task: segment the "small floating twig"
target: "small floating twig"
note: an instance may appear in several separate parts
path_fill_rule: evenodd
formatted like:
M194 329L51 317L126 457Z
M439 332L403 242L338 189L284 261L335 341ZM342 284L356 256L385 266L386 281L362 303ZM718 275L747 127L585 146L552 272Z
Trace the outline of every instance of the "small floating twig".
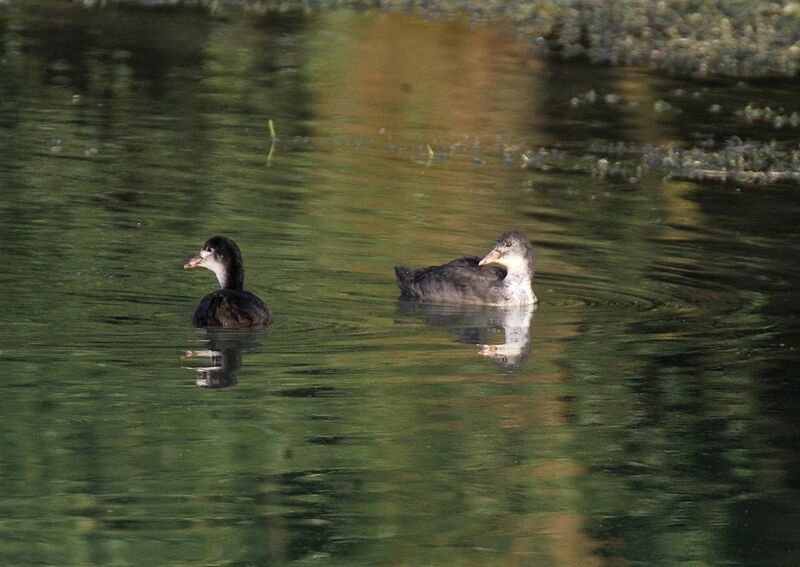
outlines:
M428 158L425 164L425 167L429 166L433 161L435 158L435 153L430 144L426 144L427 154L428 154Z
M271 144L270 149L267 156L267 165L270 166L275 147L275 143L277 138L273 121L272 119L268 119L268 126L270 134L271 140Z

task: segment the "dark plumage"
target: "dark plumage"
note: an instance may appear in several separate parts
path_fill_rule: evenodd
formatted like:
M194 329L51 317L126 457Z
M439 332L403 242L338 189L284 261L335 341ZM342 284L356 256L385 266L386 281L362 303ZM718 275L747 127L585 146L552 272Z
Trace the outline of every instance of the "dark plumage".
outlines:
M444 302L497 305L517 305L536 304L538 300L531 290L531 282L535 265L531 244L523 234L514 231L501 234L493 249L482 258L467 256L442 265L413 270L404 266L394 267L402 296Z
M421 298L439 301L455 301L467 303L486 303L492 301L468 301L473 298L488 299L487 292L506 276L506 271L496 266L480 266L480 257L466 256L442 265L427 267L414 270L404 266L395 266L395 271L402 296Z
M252 293L243 290L221 289L208 294L202 299L193 316L193 325L200 326L246 327L269 324L271 315L267 307L262 300Z
M221 289L208 294L201 301L194 314L192 323L196 326L246 327L269 324L271 321L270 313L264 302L254 294L244 290L244 270L241 252L233 240L223 236L215 236L207 241L198 255L191 259L184 265L185 269L204 267L214 272L218 279Z

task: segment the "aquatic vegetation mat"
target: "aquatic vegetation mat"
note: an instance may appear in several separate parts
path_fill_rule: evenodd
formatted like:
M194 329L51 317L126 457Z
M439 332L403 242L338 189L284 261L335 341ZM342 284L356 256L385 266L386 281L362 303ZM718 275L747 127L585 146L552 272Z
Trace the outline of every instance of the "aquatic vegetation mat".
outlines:
M588 153L574 154L563 150L543 148L521 154L525 168L548 171L555 168L564 171L582 172L602 177L624 177L636 182L644 173L659 173L672 178L717 182L734 182L752 184L775 183L800 183L800 149L782 146L776 142L743 141L737 138L732 138L715 148L688 147L684 148L671 146L663 147L634 144L594 142L588 146Z
M279 10L370 9L415 11L427 17L450 17L465 15L476 22L510 21L517 33L531 44L535 55L545 57L584 58L600 64L644 66L683 75L745 77L796 77L800 68L800 2L755 2L740 0L725 0L714 2L674 1L637 1L605 2L558 0L529 1L517 0L486 2L475 0L308 0L286 1L236 0L77 0L84 5L131 4L146 6L190 5L216 10L235 8L262 11Z

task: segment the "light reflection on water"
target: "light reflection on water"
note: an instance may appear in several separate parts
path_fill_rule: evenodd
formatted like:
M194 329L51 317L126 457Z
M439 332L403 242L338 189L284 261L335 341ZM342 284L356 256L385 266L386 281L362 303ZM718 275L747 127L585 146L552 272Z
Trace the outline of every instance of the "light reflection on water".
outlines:
M498 31L395 15L330 12L216 18L197 13L166 17L158 12L77 11L73 6L44 4L1 12L0 41L5 47L0 115L0 166L4 312L0 367L4 370L1 557L2 564L278 564L294 560L327 564L621 563L789 564L797 545L797 391L792 374L798 344L797 191L778 187L701 186L651 178L638 183L526 171L504 157L503 147L524 142L533 147L598 137L647 143L678 139L703 125L692 116L655 117L646 109L680 82L634 72L530 61L525 48ZM392 267L399 262L427 265L483 251L509 227L526 231L536 246L538 310L435 306L398 301ZM216 285L212 273L187 278L181 262L216 232L235 237L244 254L247 287L265 299L276 316L272 327L253 331L195 330L188 325L196 302ZM568 99L591 88L620 91L640 106L570 110ZM710 96L768 96L754 88L729 93L713 84ZM276 123L278 142L268 165L269 118Z
M419 315L425 325L439 326L448 328L459 343L478 345L477 354L509 369L518 368L524 363L531 351L533 329L532 320L535 309L533 305L505 307L437 304L402 299L398 301L398 312L402 315ZM491 336L501 333L502 341ZM493 338L495 342L486 343Z

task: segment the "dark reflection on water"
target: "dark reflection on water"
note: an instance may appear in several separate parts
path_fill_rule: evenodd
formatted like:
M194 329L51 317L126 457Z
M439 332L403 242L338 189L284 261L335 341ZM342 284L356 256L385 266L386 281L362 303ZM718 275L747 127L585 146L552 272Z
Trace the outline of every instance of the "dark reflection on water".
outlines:
M259 345L264 339L266 331L262 328L244 329L203 328L198 330L198 348L187 350L184 359L206 359L210 364L206 366L189 366L185 368L197 372L196 384L200 387L207 388L224 388L236 385L238 374L242 366L242 351Z
M535 309L533 305L509 307L466 305L453 305L421 302L416 300L400 299L397 303L398 312L403 315L419 315L426 324L447 327L460 343L478 345L477 354L511 370L520 367L529 356L532 348L532 320ZM502 332L500 341L495 335Z
M360 564L793 565L800 547L800 435L796 370L800 341L799 194L794 188L705 186L644 176L638 183L522 170L503 150L518 144L589 148L589 139L664 144L735 133L786 140L797 133L744 122L734 111L750 103L795 109L798 86L688 82L638 71L536 61L504 31L400 15L338 11L214 15L192 10L83 9L68 3L36 2L0 7L0 187L0 239L3 251L0 413L0 565ZM427 266L488 245L510 227L526 231L537 251L537 312L398 303L392 267L403 259ZM269 330L248 332L192 329L191 313L214 279L182 277L184 254L217 232L236 238L246 258L247 287L266 300L276 315ZM271 159L268 120L273 119L278 137ZM597 102L571 104L592 89ZM653 112L662 98L678 110ZM725 110L712 118L705 109L716 102ZM185 350L212 356L177 359Z

